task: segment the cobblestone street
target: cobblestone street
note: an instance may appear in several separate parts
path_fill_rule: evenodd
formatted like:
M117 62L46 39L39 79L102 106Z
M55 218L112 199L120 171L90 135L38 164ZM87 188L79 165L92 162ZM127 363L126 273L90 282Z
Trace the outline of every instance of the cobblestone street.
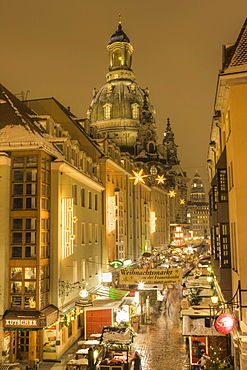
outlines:
M181 322L179 317L180 301L180 291L173 289L168 297L166 308L156 315L152 315L152 322L141 326L141 330L134 342L135 349L139 351L142 357L142 366L143 370L189 370L189 362L188 353L186 349L185 338L182 337L181 332Z

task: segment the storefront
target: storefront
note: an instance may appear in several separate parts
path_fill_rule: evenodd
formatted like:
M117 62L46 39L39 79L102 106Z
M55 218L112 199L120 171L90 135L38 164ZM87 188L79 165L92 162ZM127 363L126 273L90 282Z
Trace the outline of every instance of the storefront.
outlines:
M35 359L43 360L44 342L46 338L44 334L46 330L50 328L58 319L58 310L55 306L51 305L42 311L15 311L7 310L3 317L4 339L4 344L2 362L15 362L16 360L23 361L28 361L29 365L33 366ZM55 347L56 343L52 340L50 344Z

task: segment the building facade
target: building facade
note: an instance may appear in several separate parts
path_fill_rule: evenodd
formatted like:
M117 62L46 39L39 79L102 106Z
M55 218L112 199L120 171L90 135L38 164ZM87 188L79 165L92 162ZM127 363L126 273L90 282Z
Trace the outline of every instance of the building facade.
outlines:
M189 195L189 199L187 203L187 218L189 226L189 238L192 243L199 244L204 241L208 240L210 236L209 219L209 202L206 201L205 194L204 186L200 176L197 171L192 180L191 189Z
M101 273L113 272L112 262L141 264L143 252L163 251L171 242L171 223L183 224L186 219L186 208L187 178L185 172L181 169L171 125L168 119L163 142L159 145L156 133L155 112L150 102L148 89L141 89L135 81L135 76L131 68L133 48L120 23L117 31L113 34L107 47L110 59L107 82L99 91L95 91L86 119L79 119L54 98L39 99L22 102L2 85L0 89L0 168L2 196L0 202L0 214L4 223L0 234L2 258L0 263L3 273L0 279L2 289L0 339L0 351L3 363L27 359L31 368L36 358L43 360L57 360L86 330L86 317L83 305L77 305L80 291L92 291L97 296L97 287L105 283Z
M245 140L247 136L246 126L247 112L246 104L247 94L247 53L246 49L247 35L247 22L245 22L236 42L224 47L223 64L218 79L215 103L215 114L212 121L207 163L209 176L211 182L210 199L211 225L211 233L213 262L217 279L221 288L222 297L228 304L237 319L237 327L231 332L232 348L235 369L247 369L247 349L246 345L247 339L247 294L246 255L246 226L245 217L247 204L245 194L247 172L245 168L246 149Z

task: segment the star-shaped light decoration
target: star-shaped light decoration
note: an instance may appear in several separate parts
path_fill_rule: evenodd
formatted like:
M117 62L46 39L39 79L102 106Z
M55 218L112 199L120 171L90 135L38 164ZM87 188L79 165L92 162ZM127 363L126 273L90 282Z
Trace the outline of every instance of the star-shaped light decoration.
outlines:
M185 204L185 199L180 199L180 204L183 205Z
M175 190L169 190L171 191L167 194L171 197L169 198L174 198L175 197L177 193L176 194Z
M154 179L159 183L157 184L164 184L164 183L166 179L164 176L164 175L159 176L161 175L157 175L157 178Z
M142 169L138 172L137 172L133 170L132 171L134 175L133 177L130 177L130 179L134 179L134 185L142 183L145 183L144 178L145 177L149 176L148 175L144 175L143 173L143 169Z

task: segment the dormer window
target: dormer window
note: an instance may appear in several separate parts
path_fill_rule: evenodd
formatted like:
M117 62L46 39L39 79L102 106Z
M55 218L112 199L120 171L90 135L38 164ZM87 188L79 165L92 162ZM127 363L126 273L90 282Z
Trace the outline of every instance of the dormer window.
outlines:
M131 105L132 111L132 119L139 119L139 105L136 103L135 103Z
M104 119L110 119L111 117L111 112L112 104L107 103L103 106L104 110Z

